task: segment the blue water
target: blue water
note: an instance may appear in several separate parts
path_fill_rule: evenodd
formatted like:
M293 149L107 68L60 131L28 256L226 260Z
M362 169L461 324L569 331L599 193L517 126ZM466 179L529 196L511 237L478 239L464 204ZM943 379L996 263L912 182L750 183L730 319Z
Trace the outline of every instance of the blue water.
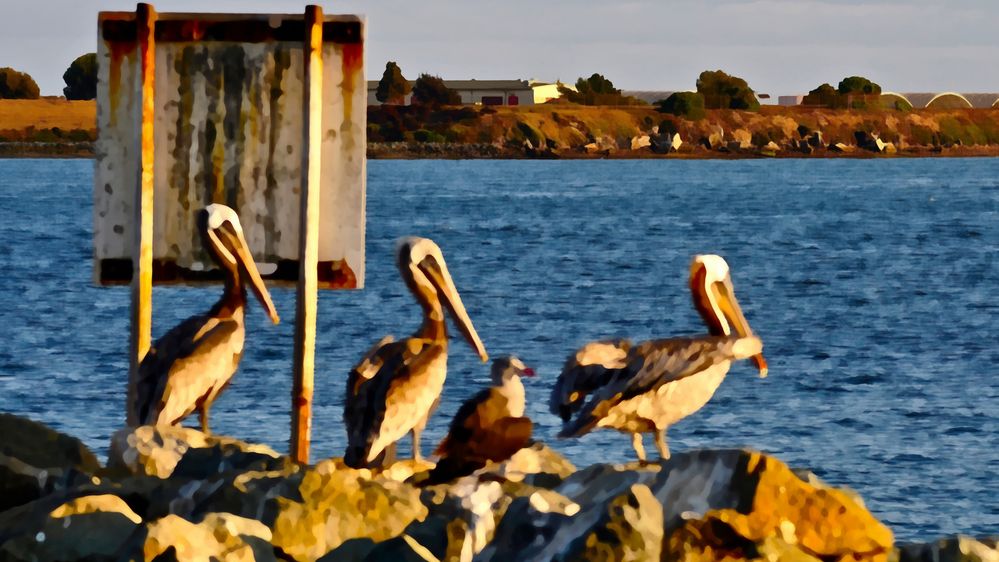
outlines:
M692 254L714 252L726 256L746 316L765 342L771 377L760 381L748 364L735 367L708 407L670 429L671 448L750 446L777 455L794 466L810 467L829 482L854 487L902 539L931 538L943 533L999 533L999 438L996 319L999 266L994 260L999 242L999 159L677 162L673 161L373 161L369 164L367 289L320 294L313 458L341 454L346 438L340 422L345 375L362 354L385 333L403 337L417 327L420 312L398 278L393 259L393 239L415 233L438 241L476 327L492 356L515 352L541 373L528 387L528 408L542 438L553 442L558 421L545 408L548 392L566 356L585 341L618 335L641 339L704 331L690 304L685 274ZM122 420L127 363L128 289L94 287L91 282L91 162L86 160L0 160L0 342L0 410L30 416L81 438L101 454ZM239 373L213 410L213 430L286 449L294 303L292 289L272 290L284 323L271 327L255 302L249 317L248 347ZM485 379L488 371L461 340L454 340L444 399L428 430L424 453L441 437L450 415ZM154 292L154 336L213 303L217 289L157 288ZM633 458L628 438L611 430L554 444L578 464Z

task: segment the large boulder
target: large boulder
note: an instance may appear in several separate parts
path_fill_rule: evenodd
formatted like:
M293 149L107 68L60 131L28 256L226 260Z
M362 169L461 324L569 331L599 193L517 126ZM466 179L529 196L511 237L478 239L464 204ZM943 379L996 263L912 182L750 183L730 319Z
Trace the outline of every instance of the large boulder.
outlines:
M141 523L140 517L120 498L113 495L101 494L75 498L50 509L51 505L39 505L32 509L19 509L16 534L6 539L0 538L0 559L44 561L118 558L127 549L129 542Z
M780 559L832 559L885 560L891 551L893 534L847 492L829 488L816 479L804 481L780 461L755 452L734 450L684 452L663 463L643 465L594 465L571 476L553 490L576 508L552 510L527 498L514 501L496 531L496 538L483 553L483 560L549 560L642 559L639 551L660 540L665 559L708 560L723 552L738 558L754 558L756 553L769 553ZM637 524L644 518L662 522L661 526Z
M169 515L150 523L145 530L145 536L139 552L134 552L133 556L140 555L142 560L154 560L161 556L169 556L178 561L213 560L239 562L277 561L274 549L270 544L271 531L260 522L225 513L212 513L207 515L198 523L193 523L175 515Z
M893 533L875 518L851 492L830 488L816 479L805 481L779 460L759 453L746 451L704 451L695 455L684 474L676 474L675 469L666 471L653 488L664 507L670 557L674 559L702 559L720 551L741 552L748 558L754 552L776 552L786 556L808 556L822 559L887 560L893 545ZM691 493L699 482L703 484L698 492Z
M297 491L298 499L275 497L276 512L269 526L273 533L273 544L295 560L316 560L351 539L368 538L377 543L399 535L414 521L423 520L428 512L427 507L420 502L420 490L403 482L381 476L366 469L350 469L339 460L326 460L303 472Z
M40 498L55 491L68 488L90 479L91 475L99 470L100 466L94 454L78 439L62 434L40 423L9 414L0 413L0 512Z
M84 473L93 473L101 466L94 454L78 439L58 432L41 423L9 414L0 413L0 454L18 459L24 463L42 469L74 469Z
M290 460L263 445L246 443L229 437L206 434L198 430L179 426L143 426L119 430L112 436L107 467L112 471L130 474L152 476L165 479L174 476L197 479L228 471L260 471L279 470L289 466Z
M885 148L885 143L881 140L877 134L861 130L854 133L857 146L868 151L878 153L884 152Z

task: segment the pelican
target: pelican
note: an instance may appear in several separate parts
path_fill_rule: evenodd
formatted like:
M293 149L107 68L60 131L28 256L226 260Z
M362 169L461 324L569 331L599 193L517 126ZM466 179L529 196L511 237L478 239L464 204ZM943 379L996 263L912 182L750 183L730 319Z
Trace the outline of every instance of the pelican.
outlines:
M378 466L384 461L378 458L388 450L390 458L394 453L394 444L407 433L412 433L414 462L421 460L420 435L437 404L446 377L448 338L444 315L445 306L468 342L484 362L488 360L488 355L470 320L449 273L440 248L430 239L407 236L397 243L397 265L406 284L423 309L424 318L421 327L410 337L397 342L389 335L377 343L351 371L347 383L344 418L348 434L348 446L344 459L350 467Z
M138 424L175 425L197 409L202 432L209 432L209 410L213 402L229 383L237 368L243 351L245 334L244 311L247 302L246 283L251 288L274 324L279 323L279 316L253 261L236 212L225 205L212 204L197 213L197 221L205 249L224 273L224 288L222 296L207 313L188 318L158 339L140 363L133 413Z
M449 432L435 451L441 457L423 485L443 482L474 472L488 463L504 461L528 444L531 438L533 425L530 419L524 416L525 404L525 394L521 376L534 377L534 371L528 367L517 357L507 356L494 361L491 370L491 387L481 391L462 404L450 425Z
M559 437L579 436L596 427L607 427L632 434L633 446L640 461L645 461L642 433L654 433L656 446L662 459L670 458L665 434L668 427L704 406L722 382L734 360L752 358L762 378L767 375L767 364L762 354L762 343L753 333L736 300L727 262L718 255L697 255L691 265L689 282L694 305L708 328L709 335L653 340L634 345L628 340L613 340L587 343L568 359L551 395L550 409L565 422ZM584 406L587 395L593 396Z

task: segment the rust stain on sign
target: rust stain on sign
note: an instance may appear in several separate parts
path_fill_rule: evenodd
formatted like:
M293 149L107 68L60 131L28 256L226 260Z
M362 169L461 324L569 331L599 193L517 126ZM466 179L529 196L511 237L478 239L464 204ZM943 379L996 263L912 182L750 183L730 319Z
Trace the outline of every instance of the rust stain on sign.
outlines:
M301 15L160 14L155 29L155 141L153 271L155 283L196 282L215 280L192 222L195 211L212 202L224 203L238 211L251 250L265 277L288 282L298 277L286 264L297 263L302 147L303 51L304 24ZM364 278L365 118L366 90L363 69L364 22L355 16L327 16L323 24L323 102L318 284L324 288L362 287ZM94 195L96 281L106 284L128 283L132 256L134 193L139 148L136 38L133 13L109 12L99 16L98 135Z

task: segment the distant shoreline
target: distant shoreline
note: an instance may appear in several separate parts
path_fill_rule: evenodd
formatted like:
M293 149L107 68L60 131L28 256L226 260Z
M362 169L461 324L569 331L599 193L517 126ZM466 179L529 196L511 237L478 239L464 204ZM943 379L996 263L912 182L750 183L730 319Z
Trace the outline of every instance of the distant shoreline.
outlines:
M368 106L367 155L372 159L686 159L999 157L999 109L842 110L802 107L763 106L760 111L710 110L703 119L691 120L664 113L651 106L583 106L564 103L514 107L466 106L431 108L416 106ZM93 158L96 135L96 105L93 101L37 100L0 100L0 158Z
M698 149L688 152L657 154L649 152L620 151L607 154L589 154L582 152L562 153L555 157L529 156L517 150L501 150L494 147L484 148L480 145L409 143L368 143L368 156L370 160L603 160L734 160L769 159L875 159L999 157L999 146L955 146L935 151L931 149L913 149L893 154L880 154L864 151L856 151L849 153L838 153L826 150L806 154L791 152L779 152L771 156L750 152L721 152ZM94 159L93 143L81 143L63 144L56 143L0 142L0 160L21 159Z

